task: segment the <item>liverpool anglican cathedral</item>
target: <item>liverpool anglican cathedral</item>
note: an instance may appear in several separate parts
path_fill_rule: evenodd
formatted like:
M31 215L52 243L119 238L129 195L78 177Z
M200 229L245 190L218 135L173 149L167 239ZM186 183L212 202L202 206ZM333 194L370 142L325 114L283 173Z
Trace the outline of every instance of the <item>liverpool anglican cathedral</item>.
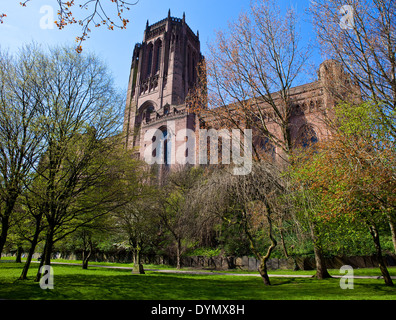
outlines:
M190 138L185 132L198 132L202 123L210 126L210 117L198 116L188 110L186 103L187 95L198 81L197 66L203 57L200 51L200 45L199 34L193 32L187 24L184 13L182 19L171 17L169 10L168 17L152 25L147 22L142 43L136 44L134 48L129 81L123 129L126 139L127 148L134 148L142 160L149 155L160 161L162 170L168 170L175 164L171 160L171 150L176 150ZM325 138L329 135L323 118L335 103L336 99L330 88L337 83L343 83L344 88L349 86L351 91L356 90L347 75L337 61L329 60L321 64L318 71L318 77L316 81L292 88L290 92L293 103L291 123L291 134L292 140L301 145L308 134L310 140L314 142ZM268 128L276 133L280 131L268 115ZM198 157L191 147L185 150L184 157ZM274 147L272 151L277 157L281 151ZM175 139L175 135L182 132L182 139ZM155 141L157 142L156 148L152 148Z

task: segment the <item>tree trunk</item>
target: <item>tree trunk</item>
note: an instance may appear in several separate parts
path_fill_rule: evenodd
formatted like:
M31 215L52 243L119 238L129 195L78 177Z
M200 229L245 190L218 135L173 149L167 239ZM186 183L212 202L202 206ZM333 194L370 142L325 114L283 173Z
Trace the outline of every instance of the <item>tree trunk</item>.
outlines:
M44 264L44 259L46 251L46 244L44 247L43 253L42 253L38 269L36 276L34 281L37 282L39 282L41 278L41 273L40 271L42 267Z
M178 239L177 240L177 269L181 269L181 242L180 238Z
M20 277L18 278L21 280L25 280L27 279L27 275L30 265L35 249L37 245L40 232L41 216L37 216L39 217L36 217L36 226L35 231L28 254L27 259L26 261Z
M39 268L35 279L35 282L39 282L41 278L41 267L44 265L50 266L51 255L53 246L53 232L52 228L50 228L47 235L42 258L40 262Z
M19 280L26 280L28 272L31 262L35 249L35 248L37 244L37 240L32 242L28 254L24 267L21 274L19 278Z
M16 258L15 262L18 263L22 263L21 258L23 251L23 250L22 246L18 245L17 249Z
M85 249L83 251L83 256L82 269L88 269L88 263L93 251L93 244L91 240L89 240L89 251Z
M51 263L51 256L54 242L53 241L53 233L51 232L47 240L48 241L48 245L46 247L46 251L44 259L44 265L48 265L48 267Z
M284 254L286 259L290 258L289 257L284 239L283 233L283 229L281 227L279 231L280 235L281 243Z
M318 279L322 279L331 278L331 276L328 272L323 254L322 248L316 243L314 245L314 250L316 266L316 272L315 277Z
M271 285L268 274L267 267L267 261L269 260L271 253L276 246L277 244L276 239L271 236L270 235L271 240L271 244L270 247L269 247L266 255L262 257L260 261L260 265L258 269L259 272L265 285L267 286Z
M377 229L375 225L374 224L369 226L370 232L372 236L374 243L376 251L376 256L382 276L384 277L385 284L388 286L394 286L393 282L391 278L387 268L382 254L382 250L381 248L379 234Z
M140 254L140 248L138 245L135 249L135 254L136 256L134 260L135 260L134 266L132 272L134 274L145 274L143 266L141 263Z
M390 215L388 215L388 217L391 233L393 245L394 247L394 251L396 255L396 221L395 221L396 219L394 218Z
M5 204L4 213L1 218L1 222L2 228L1 226L0 245L0 259L3 252L4 246L6 242L7 237L9 228L9 222L10 216L14 208L16 201L17 197L11 197L6 200Z
M259 272L265 285L267 286L271 285L268 274L267 269L267 262L269 259L272 252L275 248L277 246L277 242L275 238L272 233L272 221L270 216L272 211L268 203L265 201L267 212L266 216L268 224L268 234L271 242L270 246L267 251L267 254L260 259L260 265L258 269Z
M82 269L86 270L87 268L88 270L88 265L89 259L85 259L87 260L83 260L82 265Z
M135 250L133 250L132 254L133 252L133 264L135 265L137 263L137 259Z
M315 228L314 224L311 222L309 222L310 232L311 232L311 236L314 246L314 251L316 267L316 272L315 277L318 279L322 279L331 278L331 276L328 272L325 261L322 248L318 236L316 235Z
M1 218L1 222L2 228L1 226L0 244L0 260L6 240L8 232L9 226L9 217L5 215Z
M84 249L82 253L82 269L84 269L84 270L88 268L88 261L89 257L86 257L90 254L88 253L87 255L87 250Z

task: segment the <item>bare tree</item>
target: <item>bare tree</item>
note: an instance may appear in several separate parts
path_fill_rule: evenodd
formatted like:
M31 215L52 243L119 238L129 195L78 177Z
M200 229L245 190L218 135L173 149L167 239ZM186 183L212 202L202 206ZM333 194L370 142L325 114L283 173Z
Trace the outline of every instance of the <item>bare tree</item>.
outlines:
M379 105L379 110L382 116L383 124L389 127L394 139L396 135L395 119L396 111L396 18L396 0L381 0L377 1L365 0L320 0L311 2L310 12L317 33L317 37L324 56L340 61L344 67L352 75L352 81L359 85L364 100L372 100Z
M260 0L252 2L249 13L243 13L236 22L230 23L228 32L218 32L216 40L210 47L211 54L205 58L205 64L200 67L200 85L190 94L189 103L192 110L199 113L203 121L216 128L239 129L242 133L245 128L252 128L254 137L253 150L256 159L260 161L268 161L279 160L278 165L286 167L290 163L294 145L291 134L293 109L294 102L292 97L291 88L300 82L307 72L308 64L311 53L310 46L302 47L297 14L293 8L288 8L283 16L280 7L273 0ZM318 254L317 259L321 264L320 270L326 270L323 259ZM319 272L318 276L328 277L328 272ZM317 254L321 253L321 249L317 248ZM313 237L312 241L318 243Z
M310 56L310 49L302 46L298 28L298 18L294 8L288 8L285 14L281 15L281 10L276 1L268 0L253 1L249 12L240 14L238 20L230 23L227 32L218 31L216 39L209 47L210 54L205 58L205 64L200 68L201 80L201 85L190 97L190 107L200 114L203 118L215 126L223 128L243 129L247 127L255 130L255 137L259 136L278 149L278 153L287 163L292 147L290 119L292 110L292 99L290 89L300 81L304 75L306 64ZM256 149L256 155L260 158Z

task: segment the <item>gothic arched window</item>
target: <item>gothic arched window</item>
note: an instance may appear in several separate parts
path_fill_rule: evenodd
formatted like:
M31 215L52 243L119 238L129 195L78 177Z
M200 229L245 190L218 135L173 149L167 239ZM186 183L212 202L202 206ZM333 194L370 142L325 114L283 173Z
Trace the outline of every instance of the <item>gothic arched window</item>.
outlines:
M305 125L300 128L298 137L297 141L297 145L301 147L306 148L311 146L318 142L318 138L316 133L312 126L308 125Z
M268 137L266 137L260 139L259 146L258 146L260 150L266 154L271 157L272 160L275 160L276 152L275 146L272 144Z

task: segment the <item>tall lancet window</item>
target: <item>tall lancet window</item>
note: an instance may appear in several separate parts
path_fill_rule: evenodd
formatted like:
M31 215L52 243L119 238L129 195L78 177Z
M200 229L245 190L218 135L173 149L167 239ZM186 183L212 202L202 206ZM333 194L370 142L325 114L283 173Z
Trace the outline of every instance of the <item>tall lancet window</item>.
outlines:
M153 47L151 43L148 47L147 58L147 68L146 77L150 77L151 75L152 69L153 51Z
M162 50L162 41L160 40L159 39L156 43L156 51L155 68L154 72L155 74L160 71L161 62Z

